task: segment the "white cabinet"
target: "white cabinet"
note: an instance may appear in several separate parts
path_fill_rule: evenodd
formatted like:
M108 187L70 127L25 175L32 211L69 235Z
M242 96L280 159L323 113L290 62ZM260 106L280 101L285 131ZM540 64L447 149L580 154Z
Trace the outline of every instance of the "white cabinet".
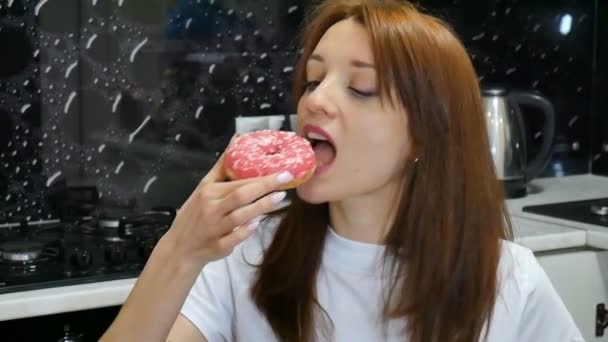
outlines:
M584 336L587 341L608 341L608 328L604 332L604 337L595 337L596 305L604 302L608 307L608 251L586 250L574 250L535 254L538 260L547 273Z

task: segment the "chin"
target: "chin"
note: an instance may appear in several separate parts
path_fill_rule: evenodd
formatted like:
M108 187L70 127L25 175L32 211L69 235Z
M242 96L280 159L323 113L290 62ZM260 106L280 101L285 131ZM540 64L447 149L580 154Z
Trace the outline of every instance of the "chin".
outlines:
M312 182L308 182L303 184L296 188L296 192L299 198L303 201L307 203L314 204L319 204L327 202L330 200L329 195L327 191L323 191L322 187L312 184Z

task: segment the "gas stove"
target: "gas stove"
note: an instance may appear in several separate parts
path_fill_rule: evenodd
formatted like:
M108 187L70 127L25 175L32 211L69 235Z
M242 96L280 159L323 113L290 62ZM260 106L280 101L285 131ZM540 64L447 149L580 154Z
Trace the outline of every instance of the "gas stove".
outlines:
M524 206L522 211L537 214L572 221L601 226L608 227L608 198L596 198L591 199L536 205Z
M120 279L135 277L139 274L156 244L170 226L177 212L172 208L159 208L138 212L128 209L105 208L95 210L88 215L68 220L54 220L35 222L17 222L0 227L0 294L5 293Z

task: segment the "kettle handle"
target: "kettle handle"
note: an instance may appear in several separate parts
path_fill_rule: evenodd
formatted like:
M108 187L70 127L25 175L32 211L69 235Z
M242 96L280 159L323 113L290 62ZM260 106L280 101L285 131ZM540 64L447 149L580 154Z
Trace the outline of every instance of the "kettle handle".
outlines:
M550 101L541 95L525 92L514 92L509 95L518 105L527 105L537 107L541 109L544 115L544 123L542 129L542 141L540 149L536 155L526 168L525 173L527 182L537 177L543 170L547 162L551 156L551 149L554 137L555 127L555 113L554 108ZM518 109L518 115L521 115L521 111Z

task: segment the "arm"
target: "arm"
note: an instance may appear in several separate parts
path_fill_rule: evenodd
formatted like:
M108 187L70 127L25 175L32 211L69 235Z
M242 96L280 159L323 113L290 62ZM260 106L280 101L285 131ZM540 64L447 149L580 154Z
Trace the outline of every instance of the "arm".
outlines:
M276 210L286 193L271 193L294 178L288 174L276 175L231 182L224 182L225 178L222 156L178 212L172 226L158 243L125 303L114 321L101 339L102 342L119 341L165 341L171 332L171 337L196 336L192 329L192 325L184 322L185 318L177 317L194 283L204 266L208 269L213 269L213 262L225 258L240 243L250 236L259 223L258 218L267 213ZM215 293L205 293L212 298ZM223 299L213 297L217 302Z
M169 336L175 340L184 341L206 341L194 326L182 316L177 316L202 266L198 263L174 257L171 251L175 249L168 236L163 238L153 253L137 281L135 286L112 325L101 339L101 341L159 341L164 340L163 336Z

